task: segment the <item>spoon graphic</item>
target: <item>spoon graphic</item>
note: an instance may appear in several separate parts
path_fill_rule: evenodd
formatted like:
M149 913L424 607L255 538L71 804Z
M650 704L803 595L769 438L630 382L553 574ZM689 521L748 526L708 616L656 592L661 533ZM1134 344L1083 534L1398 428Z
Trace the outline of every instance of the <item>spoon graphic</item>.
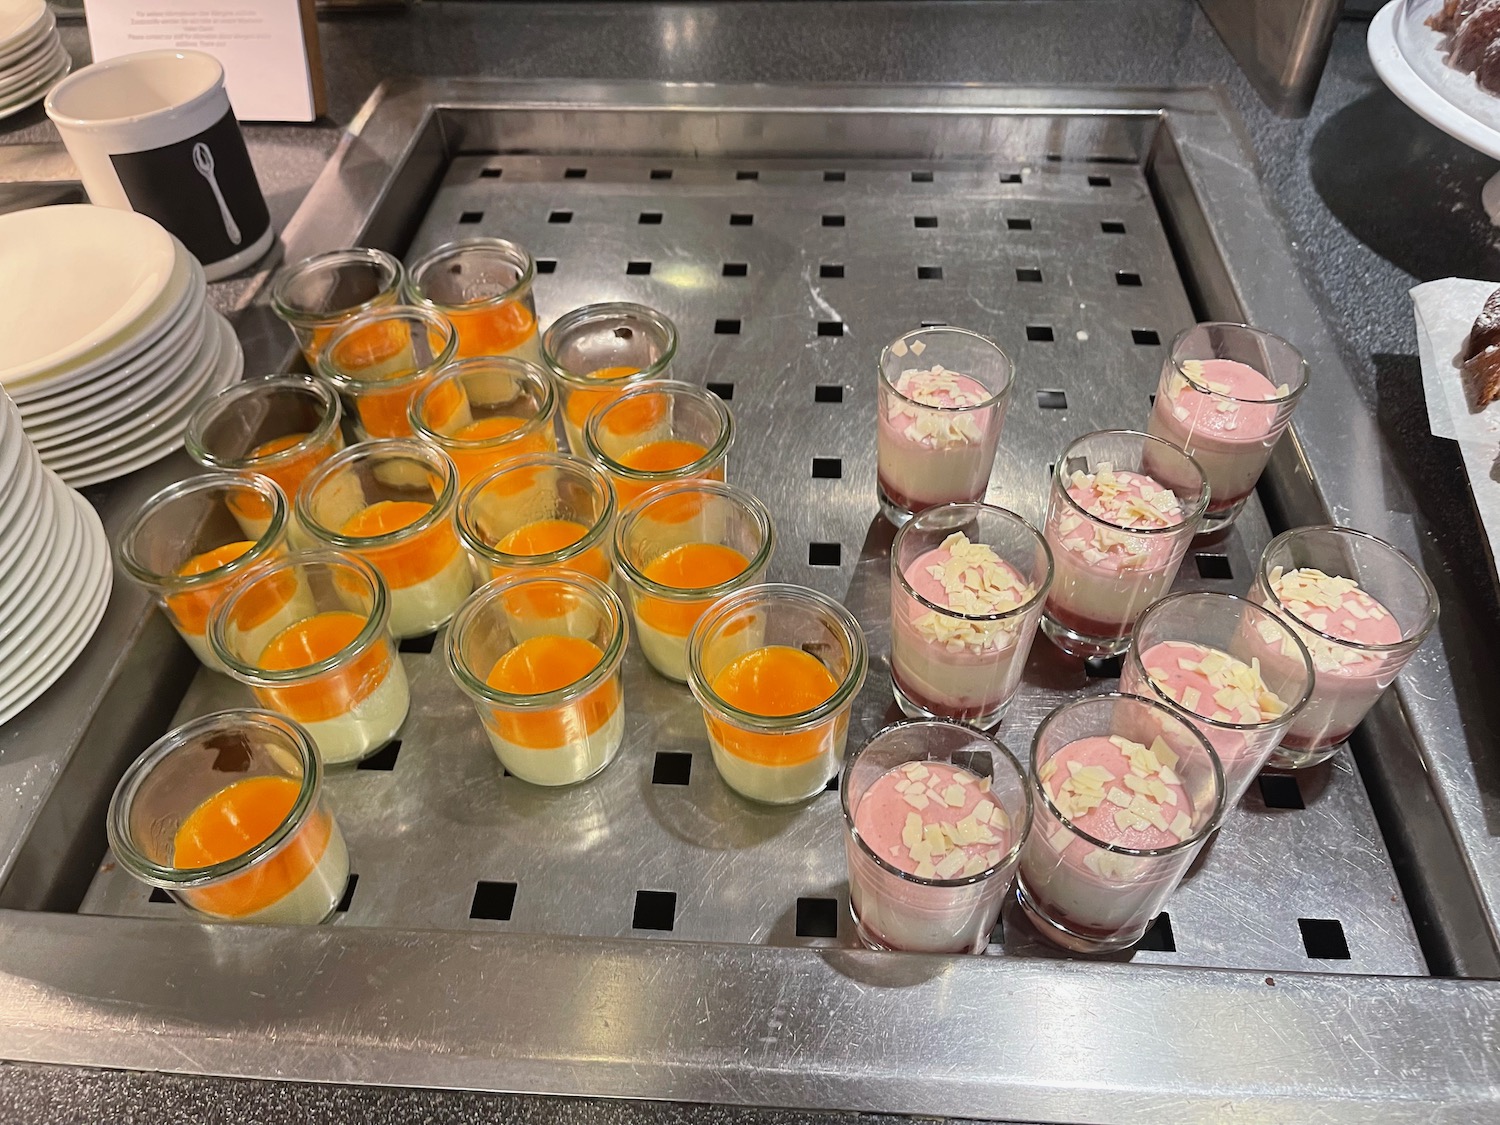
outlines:
M232 215L215 176L214 159L210 149L206 144L200 141L194 144L192 152L194 167L207 181L219 206L227 235L233 244L238 245L242 242L242 234Z

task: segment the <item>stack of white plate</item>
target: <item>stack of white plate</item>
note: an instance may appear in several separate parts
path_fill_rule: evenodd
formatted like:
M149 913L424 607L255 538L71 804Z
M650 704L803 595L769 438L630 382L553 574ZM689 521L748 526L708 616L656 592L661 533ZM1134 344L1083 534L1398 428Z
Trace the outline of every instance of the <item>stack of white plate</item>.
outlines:
M82 205L64 205L0 215L0 384L10 395L44 464L76 488L112 479L162 458L180 447L190 417L199 403L235 382L243 371L243 354L231 325L206 305L206 284L200 263L154 220L132 212Z
M0 118L5 118L40 101L71 68L71 58L60 42L55 19L44 0L0 0Z
M6 395L0 391L0 725L19 712L62 675L84 648L102 617L111 590L112 568L109 547L102 524L91 505L46 468L23 432L20 414Z

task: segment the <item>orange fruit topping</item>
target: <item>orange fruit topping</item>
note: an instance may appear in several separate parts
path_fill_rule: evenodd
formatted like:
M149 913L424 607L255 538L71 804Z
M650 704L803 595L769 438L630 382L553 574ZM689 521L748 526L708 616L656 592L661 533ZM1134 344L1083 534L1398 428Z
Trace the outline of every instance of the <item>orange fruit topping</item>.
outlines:
M749 651L728 664L713 678L712 689L719 698L746 713L769 717L787 716L811 710L827 701L837 691L838 683L822 663L810 654L788 646L770 645ZM800 764L817 756L825 747L838 721L846 721L845 717L833 718L810 730L784 734L771 734L741 730L705 714L716 741L731 754L769 767Z
M668 472L684 468L703 458L707 452L707 448L698 443L684 440L672 439L648 443L621 456L620 463L628 468L649 472Z
M319 722L346 714L379 687L388 671L391 659L387 643L380 639L348 664L307 682L276 687L256 687L255 694L264 705L301 722ZM331 657L353 643L367 622L361 614L344 611L321 612L294 624L276 635L263 651L258 662L265 670L280 671L309 667Z
M448 566L460 545L450 521L439 521L407 539L386 546L359 548L360 553L379 570L392 588L409 587L432 577ZM415 523L431 510L432 504L421 501L380 501L357 512L340 530L343 535L353 538L372 538L385 535Z
M497 306L465 311L459 308L447 310L446 314L453 325L458 337L457 358L505 355L521 347L536 335L536 321L529 309L521 301L509 301Z
M582 680L598 666L604 654L591 640L563 635L544 635L529 638L502 655L486 680L492 688L514 695L535 695L555 691ZM578 699L543 712L490 711L492 728L509 743L533 749L554 749L597 731L614 713L619 704L619 688L613 676Z
M542 519L523 525L503 537L495 546L496 551L515 556L535 556L560 551L577 543L586 535L587 529L576 521L560 519ZM602 548L595 546L558 564L558 569L575 571L608 582L612 573L611 561ZM491 577L499 577L513 572L512 568L494 566Z
M168 596L166 600L168 611L182 630L193 635L204 634L210 613L223 594L226 582L209 582L201 586ZM179 568L178 575L185 577L201 575L229 564L253 548L254 542L246 540L227 543L192 557Z
M730 547L708 543L688 543L673 548L647 565L642 573L661 585L679 589L703 589L724 583L743 573L750 563L742 554ZM636 607L639 620L664 633L684 637L690 632L700 616L712 604L711 600L689 601L674 601L642 595Z
M566 387L565 412L568 420L575 426L581 429L594 409L618 397L622 388L591 390L580 390ZM585 378L603 381L623 380L639 373L639 368L627 366L613 366L596 370L587 374Z
M462 427L451 435L455 440L490 443L479 449L445 446L458 471L460 482L465 484L510 458L530 453L555 451L555 440L550 424L525 435L516 433L527 424L528 419L505 416L495 416L477 420Z

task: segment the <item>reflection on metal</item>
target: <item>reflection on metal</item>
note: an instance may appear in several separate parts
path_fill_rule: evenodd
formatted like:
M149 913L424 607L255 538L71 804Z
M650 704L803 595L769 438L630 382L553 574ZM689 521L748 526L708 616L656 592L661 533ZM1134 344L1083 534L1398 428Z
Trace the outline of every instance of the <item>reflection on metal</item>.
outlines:
M1310 107L1324 68L1344 0L1200 0L1200 3L1251 82L1275 113L1290 116L1304 116Z

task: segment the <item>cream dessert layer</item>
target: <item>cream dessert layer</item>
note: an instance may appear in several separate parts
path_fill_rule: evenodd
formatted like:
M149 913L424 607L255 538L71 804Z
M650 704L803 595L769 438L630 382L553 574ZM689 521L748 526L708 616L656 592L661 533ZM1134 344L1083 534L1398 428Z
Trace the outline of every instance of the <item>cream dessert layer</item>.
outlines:
M998 438L998 420L994 409L972 409L994 397L979 380L935 365L931 368L904 370L893 384L898 395L883 394L877 434L879 482L887 497L900 507L912 512L938 504L979 500L985 492Z

